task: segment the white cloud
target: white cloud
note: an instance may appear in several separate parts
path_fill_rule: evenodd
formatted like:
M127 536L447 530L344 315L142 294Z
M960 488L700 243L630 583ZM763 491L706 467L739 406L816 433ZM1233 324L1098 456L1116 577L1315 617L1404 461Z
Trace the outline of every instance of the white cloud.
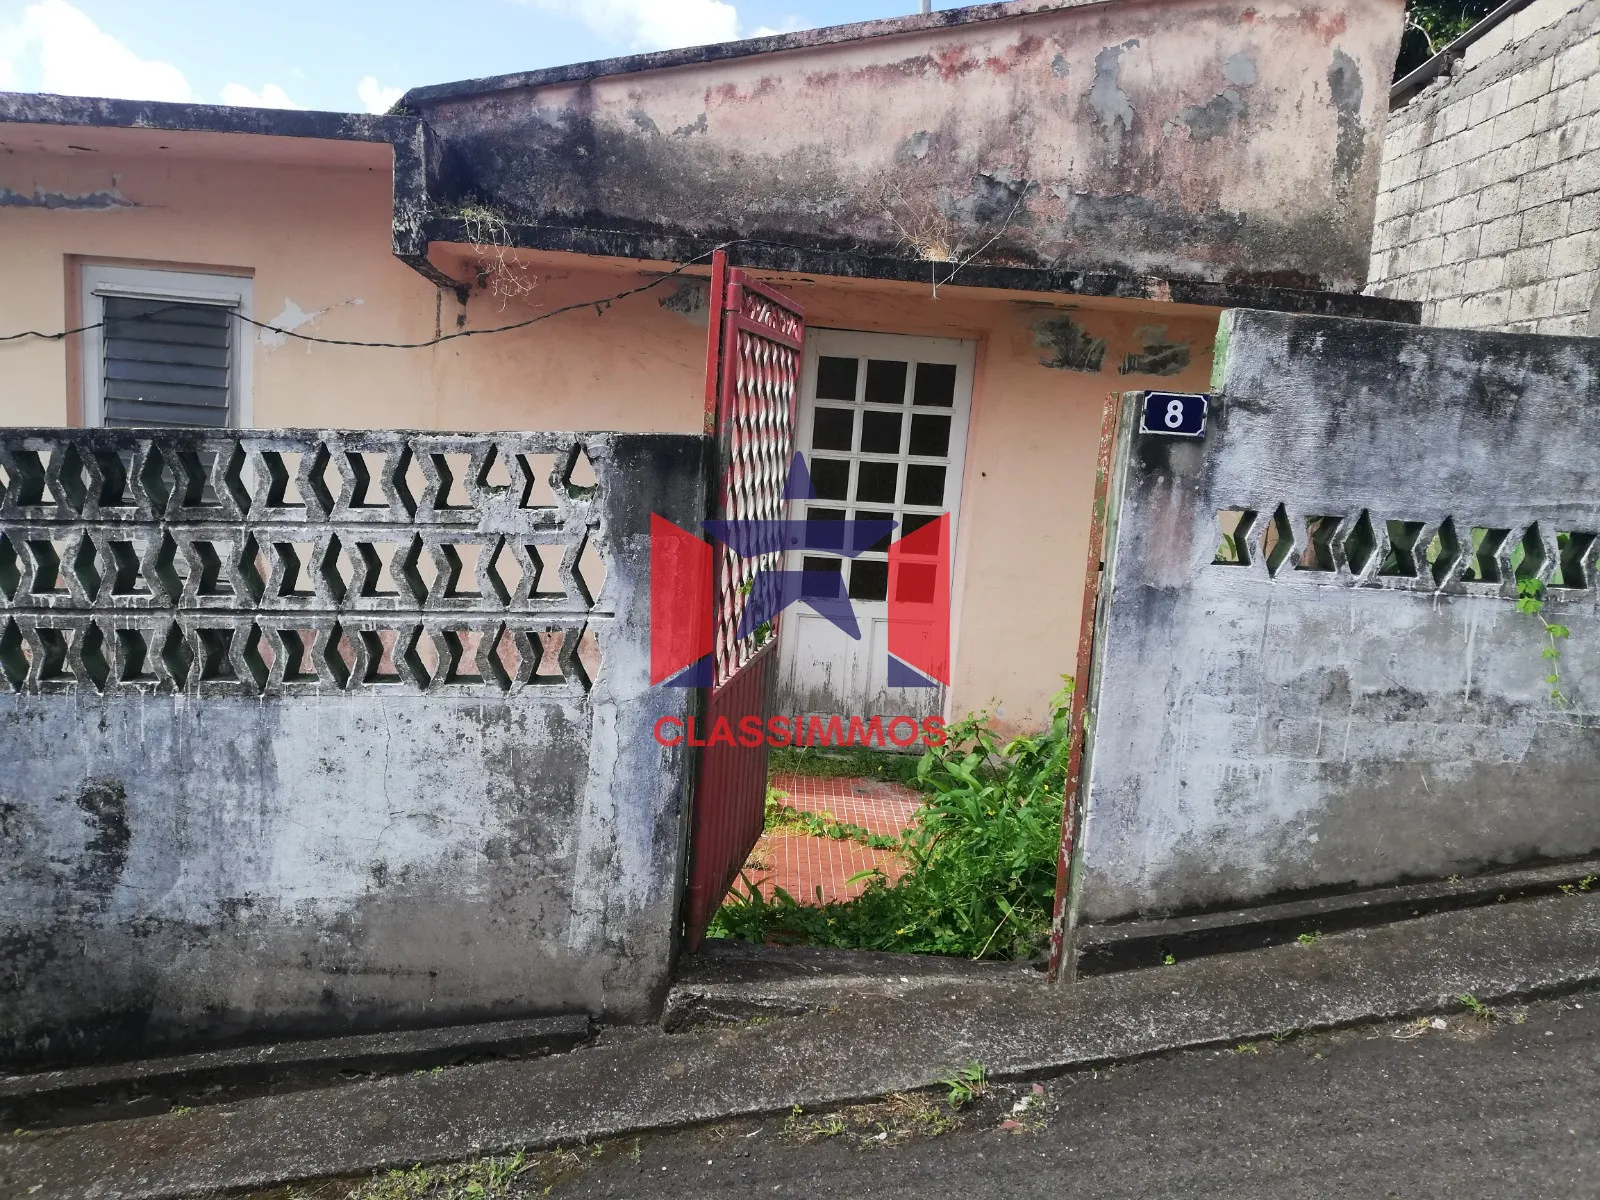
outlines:
M403 88L381 85L375 76L367 75L358 84L356 91L365 111L374 114L380 114L388 112L404 93Z
M294 102L278 84L266 83L259 91L255 91L241 84L229 83L222 88L221 97L223 104L231 105L283 109L300 109L304 107Z
M740 36L737 8L721 0L532 0L538 7L580 21L601 38L637 50L664 49L732 40Z
M777 26L762 25L748 32L745 36L752 38L770 36L808 28L807 24L800 16L791 15L783 17Z
M40 0L25 7L19 20L0 30L0 86L10 89L27 88L56 93L143 100L190 102L195 97L183 73L169 62L143 59L117 39L101 30L91 18L65 0Z

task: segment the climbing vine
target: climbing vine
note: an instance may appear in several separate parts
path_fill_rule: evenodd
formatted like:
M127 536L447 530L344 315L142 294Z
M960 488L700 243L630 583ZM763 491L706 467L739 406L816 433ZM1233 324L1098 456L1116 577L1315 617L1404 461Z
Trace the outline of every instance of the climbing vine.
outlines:
M1559 643L1571 635L1567 626L1550 622L1544 615L1544 583L1537 579L1526 578L1517 581L1518 598L1516 605L1518 611L1535 617L1543 624L1544 635L1541 656L1549 666L1544 681L1550 689L1550 697L1558 706L1566 707L1567 699L1562 690L1560 667L1561 652Z

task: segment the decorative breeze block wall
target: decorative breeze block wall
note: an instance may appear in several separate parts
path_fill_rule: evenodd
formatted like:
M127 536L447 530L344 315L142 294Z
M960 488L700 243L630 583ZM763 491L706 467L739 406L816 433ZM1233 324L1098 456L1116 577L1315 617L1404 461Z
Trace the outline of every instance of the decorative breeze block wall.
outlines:
M649 531L652 512L688 528L704 517L706 439L676 435L36 429L0 431L0 847L0 937L11 950L0 984L0 1060L22 1064L135 1054L259 1036L405 1027L566 1010L645 1018L659 1005L677 935L688 761L650 736L658 718L686 715L690 692L649 686Z

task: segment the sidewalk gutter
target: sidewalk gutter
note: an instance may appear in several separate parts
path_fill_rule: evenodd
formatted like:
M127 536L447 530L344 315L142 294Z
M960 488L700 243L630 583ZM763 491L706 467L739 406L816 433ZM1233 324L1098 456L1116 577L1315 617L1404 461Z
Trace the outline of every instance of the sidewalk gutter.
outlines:
M1487 1003L1600 985L1600 895L1578 894L1458 911L1286 945L1086 979L1061 989L1023 971L990 978L905 974L801 1016L601 1043L557 1057L466 1066L429 1075L396 1077L149 1117L0 1138L0 1196L96 1200L176 1197L587 1140L804 1106L815 1109L930 1085L952 1067L981 1060L996 1079L1041 1076L1193 1046L1254 1040L1276 1032L1322 1028L1458 1008L1463 992Z

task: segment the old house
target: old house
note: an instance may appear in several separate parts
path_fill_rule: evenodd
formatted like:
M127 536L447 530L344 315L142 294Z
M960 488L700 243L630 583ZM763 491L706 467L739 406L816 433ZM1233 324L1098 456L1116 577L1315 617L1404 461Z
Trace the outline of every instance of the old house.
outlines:
M888 551L798 554L797 568L838 571L864 635L854 640L797 607L779 628L778 710L926 715L991 708L1015 728L1036 725L1076 656L1106 396L1127 389L1206 390L1221 312L1240 307L1415 323L1415 301L1363 296L1401 0L1060 4L1026 0L418 89L383 117L14 95L0 97L0 423L34 430L1 442L0 645L0 737L17 763L15 835L0 850L14 965L0 1032L18 1060L185 1043L271 1030L375 1028L571 1010L638 1019L657 1006L679 940L686 859L709 843L690 827L689 758L650 734L690 702L649 679L650 513L689 527L706 514L708 265L718 248L806 324L793 438L812 470L807 516L894 522L903 533L945 513L954 525L949 686L910 689L889 677L882 633L892 589Z
M1128 5L992 5L414 90L395 116L377 118L17 96L4 99L1 244L10 267L0 306L4 330L87 325L144 295L220 301L268 327L234 324L228 370L181 410L126 409L96 334L8 345L0 420L21 424L178 420L260 427L569 428L697 432L701 424L706 289L695 277L515 331L404 351L299 342L275 329L355 341L408 342L510 324L627 290L720 244L802 304L810 330L798 449L822 459L824 510L904 521L944 510L955 516L951 711L991 708L1016 725L1035 723L1072 661L1101 408L1107 392L1129 386L1204 390L1218 312L1235 305L1411 320L1414 306L1362 296L1399 6L1391 1L1204 7L1176 0L1151 11ZM849 713L937 710L944 698L886 686L881 631L888 572L876 550L848 566L848 594L872 616L858 643L798 615L787 634L784 709Z

